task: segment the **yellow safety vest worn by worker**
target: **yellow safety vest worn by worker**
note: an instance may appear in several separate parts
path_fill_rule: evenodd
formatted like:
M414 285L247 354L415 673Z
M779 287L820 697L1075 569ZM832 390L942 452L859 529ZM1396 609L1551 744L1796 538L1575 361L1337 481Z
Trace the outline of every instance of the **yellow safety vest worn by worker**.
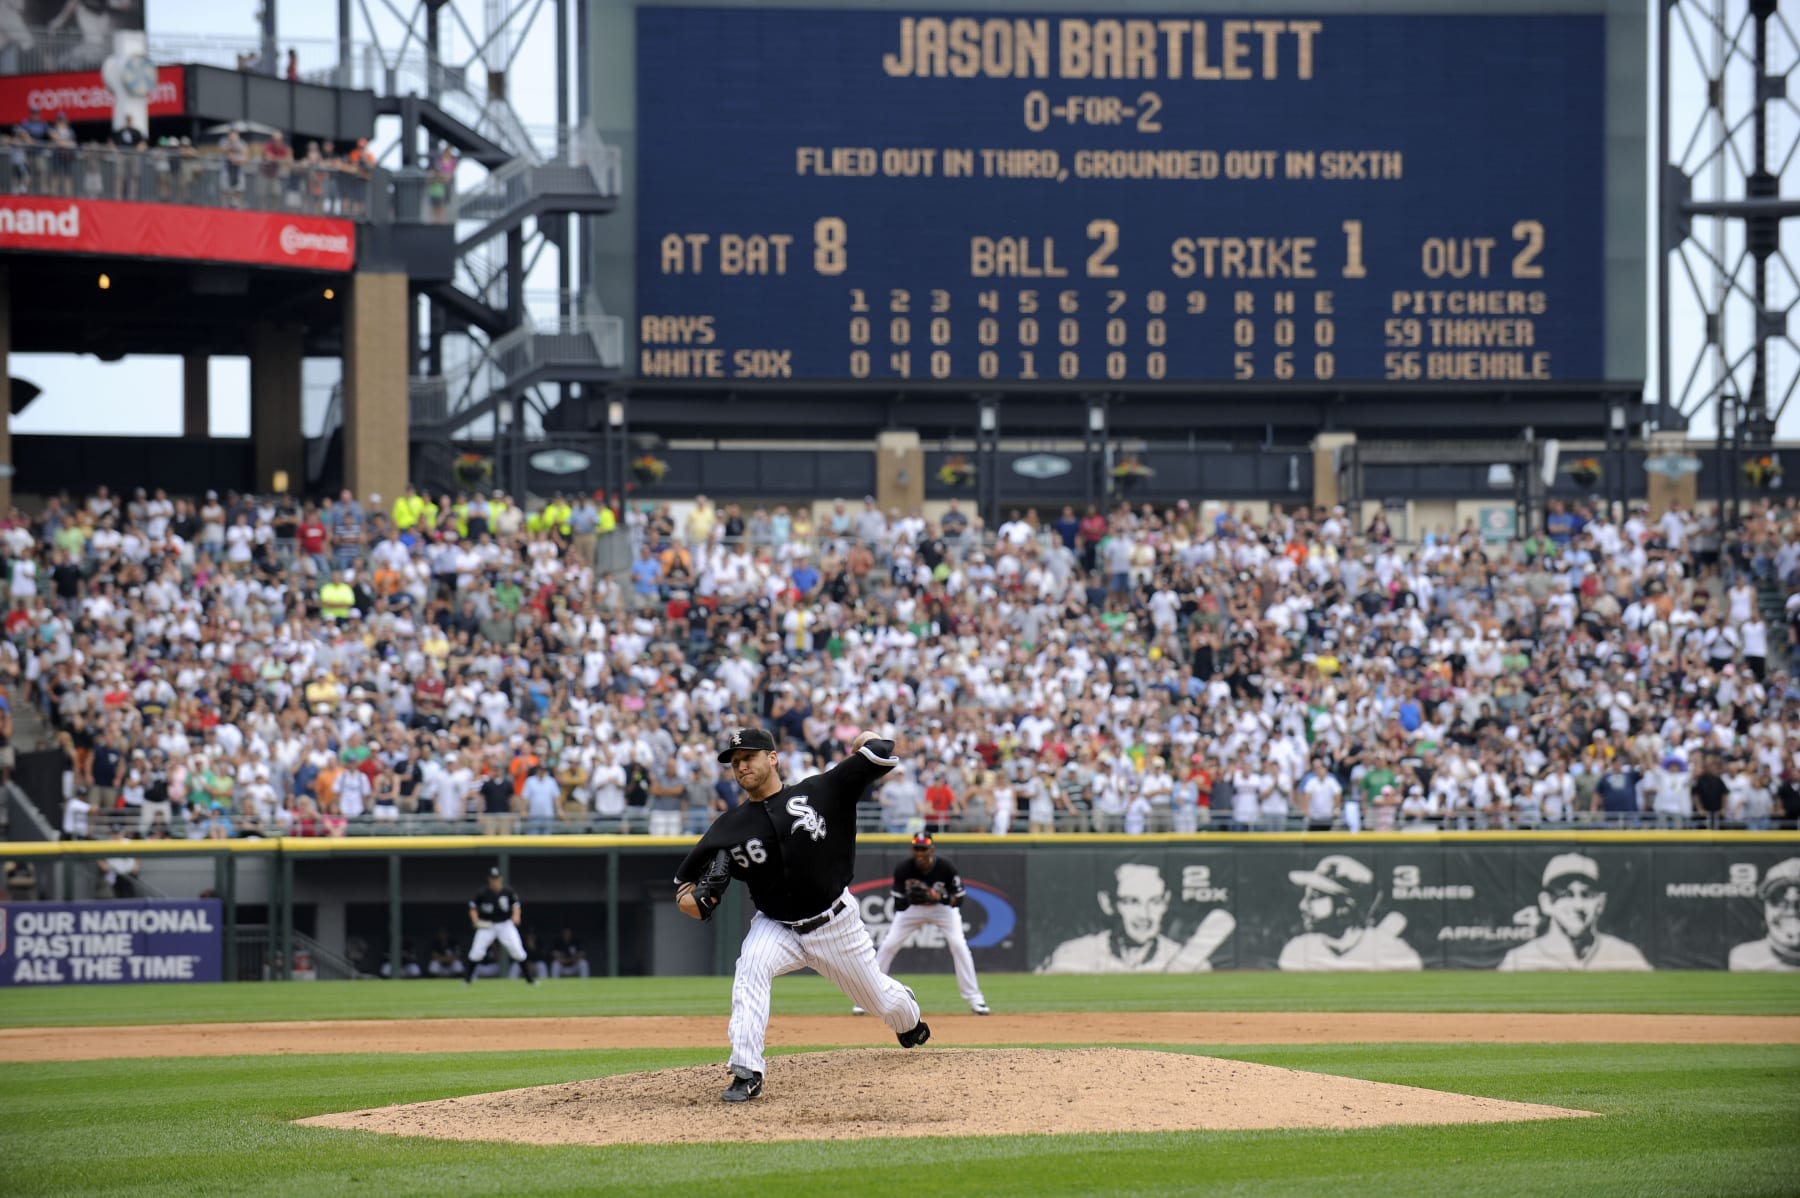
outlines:
M601 506L597 526L598 533L609 533L615 530L617 526L617 518L610 506Z
M321 586L319 594L322 616L327 619L344 619L348 617L355 606L356 599L354 589L347 583L339 581L327 583Z

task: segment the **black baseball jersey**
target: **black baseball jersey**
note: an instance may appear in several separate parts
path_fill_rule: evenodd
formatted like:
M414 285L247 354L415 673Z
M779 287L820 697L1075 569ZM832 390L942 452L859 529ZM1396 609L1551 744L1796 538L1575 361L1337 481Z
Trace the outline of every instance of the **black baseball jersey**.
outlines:
M470 902L470 907L480 921L493 923L510 922L514 911L520 904L518 896L512 888L504 887L498 892L483 887Z
M890 742L876 741L864 747L827 772L787 786L764 801L747 801L719 816L679 867L674 880L679 884L697 881L704 864L721 849L730 850L733 878L746 882L755 906L769 918L793 923L823 913L849 884L853 876L856 835L856 804L876 780L900 763L897 757L881 756L876 747L891 751Z
M912 905L906 896L907 882L914 880L922 881L927 887L941 884L945 896L944 903L953 906L960 905L965 895L964 886L952 862L942 855L934 854L933 865L928 869L921 869L911 856L900 862L895 871L893 888L894 908L898 912Z

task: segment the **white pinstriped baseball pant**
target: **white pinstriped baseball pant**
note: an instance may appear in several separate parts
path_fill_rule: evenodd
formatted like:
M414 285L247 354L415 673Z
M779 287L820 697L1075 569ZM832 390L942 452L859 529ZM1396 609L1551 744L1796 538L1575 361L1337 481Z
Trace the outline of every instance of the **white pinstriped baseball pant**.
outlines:
M941 928L951 957L960 995L967 1004L985 1003L978 981L971 951L967 943L960 909L940 904L914 904L895 914L877 956L877 966L884 974L889 972L896 956L906 940L918 926L930 924Z
M834 983L852 1002L879 1016L896 1034L912 1030L920 1021L920 1008L911 991L881 971L877 964L875 951L857 904L846 889L841 897L843 909L821 928L803 935L757 911L752 919L736 964L729 1029L731 1066L762 1072L773 978L810 967Z
M486 926L478 926L467 959L478 963L483 960L496 939L515 962L524 962L527 956L517 926L508 920Z

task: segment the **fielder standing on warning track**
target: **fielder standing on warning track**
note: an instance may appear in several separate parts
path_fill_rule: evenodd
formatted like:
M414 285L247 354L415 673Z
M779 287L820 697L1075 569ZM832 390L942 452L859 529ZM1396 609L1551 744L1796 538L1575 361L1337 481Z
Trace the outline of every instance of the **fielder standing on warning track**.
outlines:
M892 894L894 916L876 959L879 970L888 974L900 948L917 927L929 925L940 928L950 953L960 994L975 1015L991 1014L979 985L960 910L967 892L953 862L938 854L931 835L922 833L913 836L911 853L895 870ZM852 1012L861 1015L865 1011L858 1005Z
M772 735L761 728L733 732L718 761L730 765L747 801L719 816L675 874L678 908L695 919L709 919L733 877L745 881L756 909L736 966L729 1030L732 1082L721 1098L729 1102L746 1102L761 1094L772 979L808 966L835 983L854 1003L876 1013L895 1032L902 1048L923 1045L931 1035L912 992L880 971L872 942L848 888L854 870L856 804L872 783L899 764L894 743L866 730L855 738L849 757L828 772L782 786Z

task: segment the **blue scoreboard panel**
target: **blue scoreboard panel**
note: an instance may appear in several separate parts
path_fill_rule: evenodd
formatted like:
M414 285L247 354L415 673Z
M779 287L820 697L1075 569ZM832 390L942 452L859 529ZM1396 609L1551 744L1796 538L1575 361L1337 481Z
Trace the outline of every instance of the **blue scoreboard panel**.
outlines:
M1603 376L1604 22L1599 16L1200 15L1086 16L642 7L638 13L638 376L661 379L1232 381L1262 382L1595 380Z

